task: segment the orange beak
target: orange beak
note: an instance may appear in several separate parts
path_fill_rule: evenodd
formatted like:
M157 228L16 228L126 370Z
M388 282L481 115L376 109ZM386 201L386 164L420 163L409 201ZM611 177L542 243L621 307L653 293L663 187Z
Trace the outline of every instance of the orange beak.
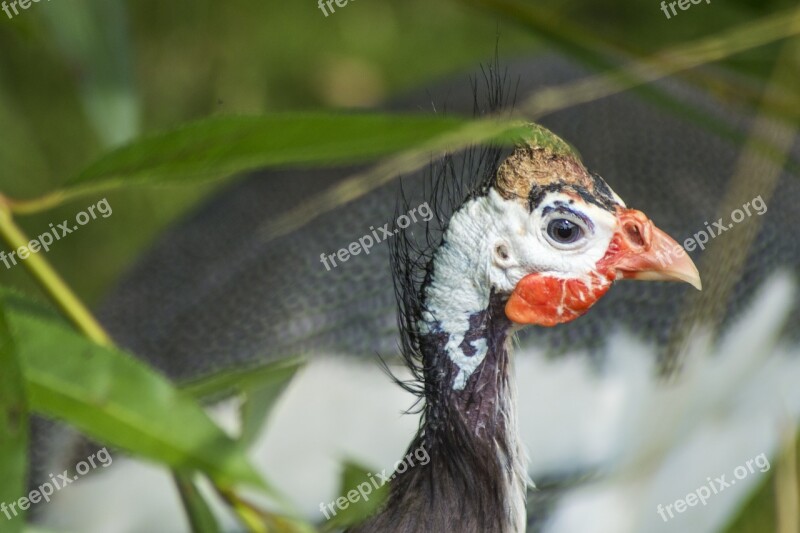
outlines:
M682 246L653 224L641 211L624 208L617 208L619 228L613 239L607 255L603 258L598 266L605 266L616 271L618 279L628 279L670 281L682 281L690 284L699 290L703 290L698 270Z
M534 324L548 327L574 320L588 311L610 288L613 280L626 279L673 281L685 281L701 291L701 280L695 265L681 246L664 232L659 229L640 211L624 208L617 208L618 228L605 255L597 264L596 270L587 279L555 277L546 273L531 273L518 282L505 307L506 317L518 324Z

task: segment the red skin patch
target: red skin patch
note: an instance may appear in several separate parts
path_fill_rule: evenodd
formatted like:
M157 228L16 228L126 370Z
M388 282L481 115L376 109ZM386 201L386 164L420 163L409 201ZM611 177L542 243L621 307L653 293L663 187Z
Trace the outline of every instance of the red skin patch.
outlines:
M506 316L514 322L521 324L534 324L548 327L574 320L587 312L591 306L607 292L611 286L614 276L608 277L592 273L590 285L581 280L557 278L537 273L526 276L517 285L505 307Z
M615 234L604 257L597 264L596 270L589 275L587 280L560 278L538 273L527 275L517 284L505 308L506 316L514 322L520 324L532 324L549 327L574 320L587 312L610 288L617 275L612 265L625 248L619 234Z

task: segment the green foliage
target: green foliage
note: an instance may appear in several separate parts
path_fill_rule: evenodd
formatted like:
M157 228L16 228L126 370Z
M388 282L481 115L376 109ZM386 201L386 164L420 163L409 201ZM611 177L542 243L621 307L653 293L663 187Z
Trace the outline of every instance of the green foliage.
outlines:
M17 359L17 350L8 323L4 304L0 300L0 481L0 502L11 503L26 493L27 473L28 415L28 409L20 366ZM4 524L0 529L14 533L22 530L25 515L24 511L18 511L19 515L6 522L7 517L0 515L0 524Z
M13 329L26 390L32 411L66 421L95 439L123 449L136 455L183 470L199 470L224 486L240 483L262 488L267 487L245 456L241 446L222 432L190 397L174 388L168 381L131 356L115 349L96 345L73 331L43 308L21 297L6 295L7 317Z
M371 485L372 492L363 497L356 489L363 483L371 484L371 478L378 479L375 475L374 471L355 461L344 461L340 483L338 500L346 502L340 507L333 502L335 515L328 509L331 518L324 525L325 532L358 524L376 512L385 501L388 496L388 485L383 485L376 489ZM351 500L347 500L350 493Z
M253 117L220 117L197 122L160 135L153 135L111 152L67 182L68 186L104 186L153 182L157 183L211 177L222 177L252 169L273 166L355 163L419 146L464 127L469 121L452 117L363 114L318 113L284 113ZM509 129L517 125L509 124Z
M196 533L218 533L220 530L218 523L207 503L199 491L191 473L183 472L175 472L174 479L189 518L191 530Z
M183 391L198 399L213 400L236 394L243 396L242 411L242 433L239 439L246 445L250 445L268 420L271 411L275 403L295 375L305 365L303 360L296 358L283 360L256 368L245 368L219 372L213 375L186 383L181 387Z

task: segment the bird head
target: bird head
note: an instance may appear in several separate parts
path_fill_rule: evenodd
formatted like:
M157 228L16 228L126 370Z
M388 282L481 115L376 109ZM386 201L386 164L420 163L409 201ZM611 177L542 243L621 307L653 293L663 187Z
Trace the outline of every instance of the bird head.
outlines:
M641 211L627 208L621 198L598 176L589 173L573 154L533 145L525 145L518 148L499 168L486 199L489 209L494 210L491 227L484 229L483 245L489 247L489 282L493 288L509 295L505 308L506 315L513 323L550 326L571 321L582 315L606 293L615 280L623 279L685 281L700 290L701 284L697 269L682 247L658 227Z

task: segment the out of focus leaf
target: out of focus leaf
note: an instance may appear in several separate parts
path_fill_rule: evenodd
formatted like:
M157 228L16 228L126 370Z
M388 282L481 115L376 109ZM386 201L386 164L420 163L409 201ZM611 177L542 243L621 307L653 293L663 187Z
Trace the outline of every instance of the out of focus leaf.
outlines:
M0 302L0 502L13 502L26 494L28 437L28 411L22 377L14 342L6 318L5 306ZM22 530L25 513L20 510L11 511L4 509L11 517L0 515L0 530L15 533Z
M175 472L173 476L175 482L187 513L191 528L192 533L218 533L220 529L215 517L202 495L199 491L193 479L193 474L186 472Z
M240 439L246 446L253 443L269 420L269 416L275 403L285 390L298 370L305 364L299 360L295 359L276 365L272 372L262 374L263 379L259 380L245 381L246 390L244 402L241 409L242 427Z
M778 499L777 491L781 490L780 484L776 482L776 476L777 468L773 468L764 478L757 489L748 501L743 504L731 518L730 524L723 530L727 533L761 533L767 531L782 533L778 528L776 503ZM800 438L795 445L796 454L800 456ZM797 471L794 479L800 478L800 465L795 465ZM777 463L777 458L772 458L773 463ZM800 487L794 487L795 492Z
M257 367L243 368L237 368L220 372L204 377L185 382L180 387L182 391L197 399L215 400L239 393L244 393L250 390L273 385L290 379L298 369L304 365L305 361L300 358L289 358Z
M222 372L190 382L182 386L182 390L198 399L217 399L234 394L244 394L244 401L241 408L242 420L241 441L246 445L252 444L267 421L274 404L289 384L296 373L306 362L299 358L290 358L255 368L237 369Z
M179 470L200 470L224 487L240 483L268 488L247 459L241 447L213 423L202 408L190 397L174 388L168 381L134 358L118 350L93 344L50 315L48 311L21 297L4 294L8 319L13 331L31 410L56 419L63 419L93 438Z
M278 113L259 117L229 116L202 120L171 131L146 137L108 153L68 182L68 186L112 187L124 184L177 182L193 179L219 177L266 166L354 163L421 145L442 135L456 131L471 122L464 119L431 115L344 114L343 113ZM490 130L489 138L509 141L520 136L520 122L508 122L504 128Z
M348 461L343 465L343 470L340 485L338 502L342 504L338 506L336 502L326 502L325 507L328 520L323 529L330 530L357 524L361 522L376 512L387 498L389 485L380 485L380 478L371 470L356 462ZM376 489L375 483L379 485Z

